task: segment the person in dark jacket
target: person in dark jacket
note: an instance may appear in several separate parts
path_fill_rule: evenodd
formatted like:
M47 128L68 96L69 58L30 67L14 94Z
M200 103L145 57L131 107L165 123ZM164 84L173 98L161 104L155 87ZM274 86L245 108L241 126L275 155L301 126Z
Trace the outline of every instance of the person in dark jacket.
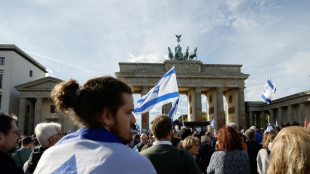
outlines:
M50 122L52 123L40 123L36 126L35 131L38 140L41 146L37 146L31 154L28 161L24 165L24 173L29 173L27 172L33 173L44 151L55 144L61 139L62 135L60 132L62 126L58 123L54 123Z
M11 156L10 154L16 152L19 140L21 139L20 137L20 133L17 127L16 122L16 117L14 116L9 115L1 113L0 114L0 173L17 174L22 174L23 172L21 168L17 167L14 160Z
M214 149L212 149L210 145L211 141L209 137L205 135L206 136L201 136L201 142L199 152L196 159L198 165L202 172L202 173L206 173L206 170L210 162L211 157L214 151Z
M133 148L134 148L134 146L138 144L140 141L140 135L139 134L135 134L134 136L133 134L133 139L128 145L128 147Z
M146 133L142 133L140 137L140 141L141 139L140 143L136 144L133 149L134 150L138 152L140 152L143 147L148 141L148 137Z
M247 144L248 152L247 150L250 160L250 166L251 174L258 174L257 169L257 162L256 158L259 151L262 147L262 145L256 142L255 139L255 131L252 129L248 129L245 133L247 139L246 144Z

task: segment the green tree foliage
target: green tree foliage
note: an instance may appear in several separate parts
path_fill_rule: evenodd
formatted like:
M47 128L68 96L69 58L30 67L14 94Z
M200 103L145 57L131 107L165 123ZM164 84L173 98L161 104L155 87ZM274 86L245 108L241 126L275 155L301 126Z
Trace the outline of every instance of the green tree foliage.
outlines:
M187 115L181 115L178 119L181 124L183 120L184 118L184 122L187 122ZM183 119L182 120L182 118L183 118Z
M206 112L202 112L202 121L207 121L207 113Z

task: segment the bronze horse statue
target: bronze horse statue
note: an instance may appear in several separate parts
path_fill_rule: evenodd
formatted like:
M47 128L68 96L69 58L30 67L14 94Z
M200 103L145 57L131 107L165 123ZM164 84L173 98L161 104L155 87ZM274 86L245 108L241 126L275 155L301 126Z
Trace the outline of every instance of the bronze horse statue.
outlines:
M197 53L197 46L194 50L194 52L189 55L189 60L193 60L195 57L197 61L197 56L196 51Z
M170 60L173 60L174 58L173 54L169 46L168 48L168 53Z
M186 51L183 57L183 60L187 60L189 55L189 47L187 45Z

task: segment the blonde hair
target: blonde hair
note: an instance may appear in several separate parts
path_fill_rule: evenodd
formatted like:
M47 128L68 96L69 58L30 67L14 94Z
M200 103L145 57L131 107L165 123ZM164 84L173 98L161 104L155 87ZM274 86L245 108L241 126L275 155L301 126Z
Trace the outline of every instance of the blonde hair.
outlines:
M304 128L295 126L290 126L292 127L287 127L282 129L278 134L275 139L274 139L270 157L270 161L269 166L267 172L269 174L305 174L310 171L310 131Z
M192 146L200 144L199 143L199 139L197 137L189 136L188 137L184 139L182 145L184 149L188 151Z
M277 132L268 132L270 133L266 133L264 134L265 140L263 142L263 148L266 149L267 149L270 142L273 142L277 134L275 133Z

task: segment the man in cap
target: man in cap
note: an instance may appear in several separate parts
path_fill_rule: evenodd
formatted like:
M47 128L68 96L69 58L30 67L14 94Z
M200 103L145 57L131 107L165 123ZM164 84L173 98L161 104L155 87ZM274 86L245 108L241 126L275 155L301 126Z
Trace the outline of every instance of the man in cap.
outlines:
M29 158L32 152L33 142L32 138L28 136L22 139L22 145L21 149L18 150L13 156L13 158L15 162L17 167L21 167L22 168L25 162L28 161Z

